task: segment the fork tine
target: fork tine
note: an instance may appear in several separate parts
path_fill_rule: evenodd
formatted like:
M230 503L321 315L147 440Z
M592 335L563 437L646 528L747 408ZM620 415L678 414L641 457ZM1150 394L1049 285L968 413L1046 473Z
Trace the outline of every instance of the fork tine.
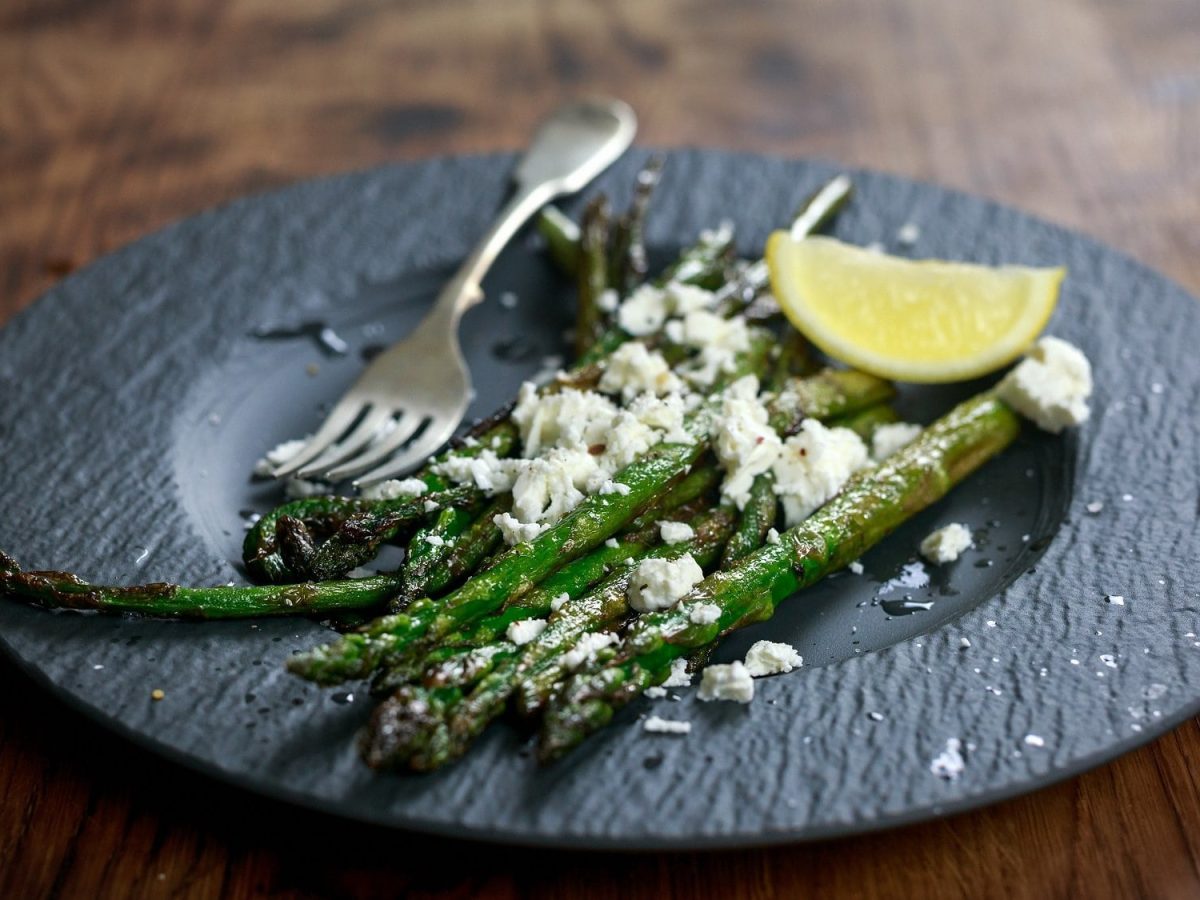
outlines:
M404 473L422 461L442 446L453 432L456 423L453 419L448 422L449 427L438 427L438 421L431 422L430 426L420 438L389 463L367 472L355 480L355 485L360 487L372 485Z
M341 461L354 456L374 438L384 424L394 414L391 410L379 405L371 405L359 422L343 440L336 442L298 472L300 477L308 477L325 475Z
M315 458L330 446L354 421L361 413L363 406L361 402L348 395L341 399L329 414L318 430L300 452L273 471L273 476L277 479L288 476Z
M407 414L399 420L394 430L385 435L378 443L368 448L362 453L343 462L328 472L329 479L338 480L363 472L384 461L414 435L426 417Z

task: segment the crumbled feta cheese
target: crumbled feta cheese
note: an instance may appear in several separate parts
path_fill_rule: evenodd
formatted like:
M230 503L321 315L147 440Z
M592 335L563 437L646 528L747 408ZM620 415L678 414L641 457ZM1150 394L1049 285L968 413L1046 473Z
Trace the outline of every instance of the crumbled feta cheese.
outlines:
M629 485L609 479L603 482L599 489L599 495L610 495L615 494L625 496L631 492L631 488Z
M966 637L961 637L959 644L960 648L965 649L969 649L972 645L970 640Z
M424 501L423 508L426 513L430 513L438 510L440 507L436 501L430 499Z
M849 563L847 567L852 574L861 575L864 573L864 566L857 560L856 560Z
M780 544L780 533L773 527L768 530L765 539L766 544L771 545L776 545Z
M920 544L920 553L931 563L944 564L957 560L960 554L972 546L973 538L970 528L962 523L952 523L930 533Z
M550 609L552 612L556 612L564 606L570 599L570 595L564 591L550 600Z
M703 669L700 688L697 696L702 701L727 700L742 703L749 703L754 697L754 681L743 662L735 662L727 665L711 665Z
M290 478L284 484L284 495L289 499L302 499L317 496L332 494L333 490L332 486L326 482L311 481L299 478Z
M643 393L659 396L680 390L682 382L673 372L661 353L649 350L642 342L630 341L620 346L607 359L598 387L601 392L620 395L626 402Z
M359 579L373 577L376 573L372 570L361 567L356 567L345 573L345 577L349 579Z
M425 482L418 478L410 478L402 480L392 479L363 488L361 494L364 498L389 500L405 497L415 497L428 493L429 489Z
M803 664L802 657L791 644L761 640L752 645L745 658L745 668L752 678L789 672Z
M746 320L740 316L726 319L708 311L698 310L687 314L682 323L682 328L677 334L680 339L676 342L699 350L697 357L683 368L684 377L694 384L705 386L711 385L720 373L733 371L737 353L747 350L750 345L750 336ZM668 337L672 337L672 332L668 330Z
M1106 602L1112 605L1125 606L1125 598L1121 595L1112 595L1110 594L1105 597Z
M522 523L509 513L500 513L493 518L493 522L500 530L506 544L510 546L533 540L550 526L540 523Z
M775 491L781 498L788 527L796 525L837 494L852 475L869 463L865 445L858 435L846 428L828 428L814 419L806 419L802 424L800 432L785 440L781 454L772 467L775 478Z
M1087 358L1079 349L1067 342L1053 337L1042 337L1025 357L1000 383L997 389L998 396L1041 428L1052 433L1058 433L1066 427L1082 424L1090 416L1087 402L1093 387L1091 367Z
M662 683L663 688L678 687L683 687L691 684L691 676L687 669L687 660L679 658L672 661L669 677Z
M655 716L650 716L643 722L643 727L646 732L662 734L685 735L691 731L691 723L686 721L670 720Z
M747 376L732 384L723 395L721 412L715 430L713 449L726 474L722 486L722 494L736 503L739 509L745 506L755 477L769 470L779 457L783 445L781 440L768 423L768 410L757 398L758 382L754 376Z
M916 243L920 236L920 227L915 223L910 221L903 224L898 230L896 234L896 239L900 244L907 245L911 245Z
M658 686L649 686L644 692L645 696L651 699L661 699L667 695L667 691L664 687Z
M720 618L721 614L721 610L718 605L710 603L700 603L691 607L688 613L688 617L690 622L703 625L716 623Z
M684 417L689 408L688 404L698 399L694 394L685 394L672 393L660 398L648 393L637 396L627 406L628 412L644 425L662 432L661 440L674 443L694 443L695 439L684 427Z
M269 450L254 464L253 473L256 477L268 478L273 477L274 469L283 465L296 456L308 444L308 438L284 441Z
M574 672L594 659L598 651L615 643L617 639L616 635L608 632L590 632L581 636L575 646L565 653L562 657L564 668L569 671Z
M435 534L427 534L422 536L424 542L434 547L443 547L447 543L443 537Z
M1086 512L1093 515L1099 514L1104 508L1104 503L1101 501L1094 501L1086 504Z
M663 289L644 283L633 291L617 310L617 322L622 329L635 337L646 336L661 329L670 311L668 299Z
M596 392L568 389L541 396L533 384L526 382L522 387L511 417L520 430L524 458L531 458L539 455L544 448L590 446L604 444L619 412L617 406L608 398Z
M596 300L596 305L599 310L603 312L610 313L616 311L619 303L619 297L617 293L614 289L609 288L602 291Z
M909 444L919 436L922 430L920 425L910 423L899 422L882 425L875 429L871 437L872 444L871 455L876 462L882 461Z
M665 291L670 307L671 314L677 317L684 317L691 312L712 309L717 305L717 296L714 292L689 284L672 281L666 286Z
M946 780L956 780L965 769L965 763L961 753L962 745L960 740L956 738L951 738L946 741L945 749L932 760L930 766L931 773Z
M627 591L627 598L632 609L643 613L670 608L704 578L702 569L689 552L675 559L649 558L642 561L632 575Z
M691 540L695 535L694 529L686 523L673 521L658 522L662 541L666 544L673 545Z
M498 458L493 449L485 449L475 457L452 456L437 466L434 470L457 484L470 484L490 495L511 490L517 471L517 461Z
M547 619L522 619L510 623L506 630L506 637L513 643L519 646L527 644L533 640L545 630L548 625Z
M614 537L611 537L605 541L605 546L612 549L617 549L620 545L618 540Z
M546 456L529 461L522 466L511 488L513 501L512 514L520 521L526 523L544 522L554 524L582 501L585 495L583 489L589 487L597 471L596 459L584 450L554 448Z

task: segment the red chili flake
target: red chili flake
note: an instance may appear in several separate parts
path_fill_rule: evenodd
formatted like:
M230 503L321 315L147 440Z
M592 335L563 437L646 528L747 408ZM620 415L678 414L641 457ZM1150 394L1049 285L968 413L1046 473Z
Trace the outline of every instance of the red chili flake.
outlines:
M590 455L597 456L603 454L606 449L606 444L595 444L588 447L588 452Z

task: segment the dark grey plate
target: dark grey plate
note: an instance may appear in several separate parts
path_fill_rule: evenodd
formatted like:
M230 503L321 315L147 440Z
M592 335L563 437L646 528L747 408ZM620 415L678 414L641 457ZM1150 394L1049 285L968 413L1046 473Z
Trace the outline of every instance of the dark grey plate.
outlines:
M494 728L464 762L436 776L374 776L359 763L352 742L371 705L363 690L323 693L284 674L283 658L330 635L310 620L188 625L50 613L0 602L0 640L15 659L59 695L115 729L183 763L257 791L357 819L432 832L527 843L597 847L694 847L761 843L846 833L946 813L1033 789L1117 755L1194 714L1200 705L1197 499L1200 306L1166 280L1089 240L979 199L886 176L857 172L858 197L836 227L843 238L889 243L905 221L922 227L914 253L994 263L1067 264L1071 273L1050 331L1081 344L1096 365L1094 418L1076 439L1034 434L866 556L864 576L840 575L784 605L776 619L730 640L720 654L731 659L761 635L794 641L808 660L802 671L760 682L753 705L697 704L691 688L653 706L656 713L693 722L688 738L646 736L636 721L653 707L642 702L561 764L539 770L528 756L528 735L509 724ZM72 567L95 581L236 580L242 510L266 508L278 498L246 476L265 447L308 430L359 369L363 349L404 334L501 200L509 156L433 160L308 183L189 219L118 252L69 278L0 333L0 545L30 567ZM748 255L832 169L824 165L704 151L671 152L650 225L650 244L665 254L723 218L732 218ZM491 299L465 322L465 344L480 391L476 413L496 407L563 346L571 295L528 241L508 252L488 284ZM919 586L896 583L930 528L961 519L980 529L981 546ZM263 339L253 333L326 322L350 345L347 356L327 356L310 337ZM926 420L979 385L905 391L906 414ZM960 740L966 767L955 781L930 771L949 740ZM624 199L641 154L630 154L599 185ZM931 608L902 616L906 596ZM502 290L517 294L515 308L498 303Z

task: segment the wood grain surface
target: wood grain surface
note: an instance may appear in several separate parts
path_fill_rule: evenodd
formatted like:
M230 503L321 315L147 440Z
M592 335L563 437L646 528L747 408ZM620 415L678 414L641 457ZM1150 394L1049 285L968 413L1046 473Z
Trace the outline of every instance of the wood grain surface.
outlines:
M1200 5L1193 0L1007 0L1001 3L954 0L632 0L623 3L471 0L1 0L0 25L0 321L24 307L68 271L165 223L237 196L326 173L440 153L519 147L540 114L562 99L592 90L624 96L642 115L640 141L657 146L706 145L837 160L940 182L1001 200L1099 237L1200 292ZM491 848L370 830L267 803L174 768L95 728L3 662L0 675L0 897L322 896L577 897L1177 897L1200 895L1200 730L1194 721L1135 753L1069 782L975 813L873 836L768 850L687 855L588 855Z

